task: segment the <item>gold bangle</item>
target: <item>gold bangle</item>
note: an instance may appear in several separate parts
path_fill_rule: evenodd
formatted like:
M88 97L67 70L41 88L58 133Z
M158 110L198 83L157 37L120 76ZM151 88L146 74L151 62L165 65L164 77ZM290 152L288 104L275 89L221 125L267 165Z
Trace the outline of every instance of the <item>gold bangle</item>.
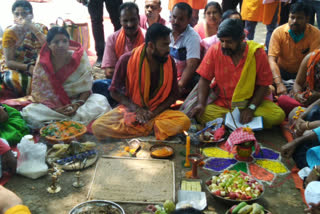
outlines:
M282 76L278 75L274 77L272 78L275 79L280 77Z

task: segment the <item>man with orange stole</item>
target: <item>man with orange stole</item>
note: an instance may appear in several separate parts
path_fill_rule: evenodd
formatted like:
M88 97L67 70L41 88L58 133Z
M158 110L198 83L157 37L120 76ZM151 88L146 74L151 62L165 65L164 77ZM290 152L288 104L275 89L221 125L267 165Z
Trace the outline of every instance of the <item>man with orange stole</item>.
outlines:
M158 23L156 23L148 28L146 35L145 44L138 47L131 52L124 54L118 61L110 88L111 96L121 105L96 120L92 126L93 133L99 140L107 137L120 138L129 138L149 135L153 129L156 138L162 140L180 133L184 130L188 130L190 126L190 120L185 114L179 111L169 110L170 105L175 102L178 90L177 81L177 73L174 61L169 55L170 33L170 29Z
M108 37L104 51L101 68L105 70L106 77L107 79L96 80L93 85L92 89L94 93L102 94L102 95L106 96L111 106L115 106L117 104L111 97L109 93L108 88L111 84L112 77L114 72L115 66L121 55L130 51L144 43L144 36L145 30L139 26L139 8L135 3L131 2L126 2L120 6L120 19L121 29L115 32Z

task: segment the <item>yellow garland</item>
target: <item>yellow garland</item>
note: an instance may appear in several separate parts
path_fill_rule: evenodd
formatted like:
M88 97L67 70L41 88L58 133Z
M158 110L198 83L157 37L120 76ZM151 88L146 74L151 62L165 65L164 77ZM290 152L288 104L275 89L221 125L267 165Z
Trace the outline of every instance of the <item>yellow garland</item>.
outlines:
M251 128L249 127L243 127L243 129L242 127L243 131L250 133L250 134L254 134Z
M296 111L294 117L293 115L293 119L297 120L299 118L300 114L301 114L306 111L304 109L303 110L301 106L298 106L298 109Z

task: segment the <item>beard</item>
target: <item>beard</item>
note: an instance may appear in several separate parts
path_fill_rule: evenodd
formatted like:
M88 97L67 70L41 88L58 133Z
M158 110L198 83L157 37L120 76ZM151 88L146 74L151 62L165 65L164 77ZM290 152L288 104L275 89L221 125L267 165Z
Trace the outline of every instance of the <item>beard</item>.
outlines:
M234 55L234 51L232 49L228 48L222 48L222 53L227 56L231 56Z
M168 55L169 53L164 56L160 56L157 51L153 53L152 56L155 60L162 64L164 64L168 59Z
M235 50L233 50L230 48L221 48L223 54L227 56L232 56L239 52L241 49L241 42L239 42Z

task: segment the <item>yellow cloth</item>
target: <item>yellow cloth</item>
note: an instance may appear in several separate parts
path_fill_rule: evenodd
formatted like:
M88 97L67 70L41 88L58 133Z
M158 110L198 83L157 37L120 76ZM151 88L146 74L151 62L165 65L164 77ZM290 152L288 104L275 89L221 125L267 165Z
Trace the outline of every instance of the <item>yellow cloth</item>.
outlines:
M136 124L126 124L124 120L124 116L126 112L126 108L121 105L99 118L93 123L92 128L93 134L99 139L103 139L107 137L118 138L132 138L141 136L145 136L149 135L154 128L154 132L157 139L162 140L175 135L189 129L191 124L190 120L183 112L171 110L167 110L161 113L147 123L142 125Z
M3 53L3 49L7 48L13 50L14 54L14 61L19 62L25 64L30 64L35 65L37 57L42 45L35 35L30 31L25 34L23 38L19 38L18 34L13 28L9 26L3 33L2 44L2 48L0 48L0 69L2 78L2 82L4 86L8 89L12 91L19 97L25 96L30 94L31 90L31 76L26 75L23 71L14 69L8 68ZM47 27L39 23L33 23L36 28L42 33L47 34L48 30Z
M4 214L31 214L31 213L28 207L24 205L17 205L13 207L12 207L5 212Z
M281 1L276 1L272 3L267 4L263 4L261 0L243 0L242 6L241 9L241 13L242 19L248 21L263 22L263 24L267 25L271 24L272 20L277 9L279 6L278 15L278 21L281 8Z
M261 116L263 117L264 128L270 128L274 125L278 125L283 121L285 117L285 113L284 112L279 106L272 102L268 100L263 100L262 102L257 108L254 113L254 117ZM214 104L210 104L206 106L204 114L199 118L198 117L199 122L204 123L208 122L220 117L224 118L225 114L226 114L230 111L228 109Z
M4 32L2 42L2 47L5 48L13 47L16 43L18 41L18 37L17 37L15 32L13 30L9 29L8 29Z
M243 102L251 98L253 95L255 87L256 73L256 59L254 55L257 49L262 48L264 46L260 44L252 41L247 41L248 47L249 47L247 56L246 61L242 70L239 82L238 82L236 87L233 93L232 102L232 106L236 107L238 102ZM246 106L246 103L243 105Z

